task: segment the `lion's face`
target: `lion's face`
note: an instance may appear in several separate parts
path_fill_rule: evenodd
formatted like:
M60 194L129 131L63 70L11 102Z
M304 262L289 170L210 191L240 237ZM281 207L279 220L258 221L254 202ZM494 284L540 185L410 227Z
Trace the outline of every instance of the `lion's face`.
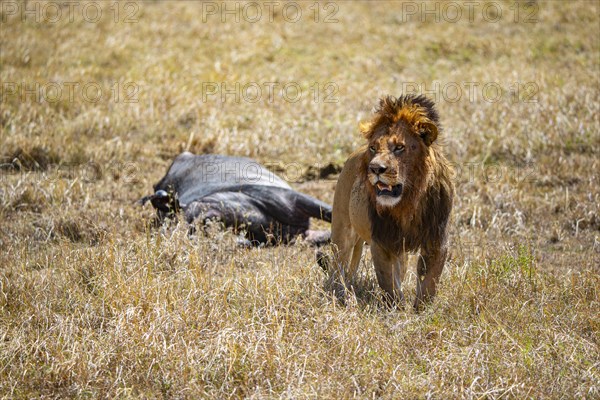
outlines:
M394 207L400 202L404 193L413 189L420 182L415 182L415 179L421 179L427 150L426 138L422 132L414 132L414 129L402 120L390 126L382 126L375 129L369 140L367 153L368 157L367 170L367 178L374 190L376 202L383 207Z

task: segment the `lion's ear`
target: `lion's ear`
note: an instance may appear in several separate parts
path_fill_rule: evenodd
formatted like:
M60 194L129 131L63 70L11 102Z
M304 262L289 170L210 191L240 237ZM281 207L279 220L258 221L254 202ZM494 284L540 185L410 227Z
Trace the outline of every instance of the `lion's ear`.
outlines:
M436 140L438 135L438 131L437 126L433 123L429 122L425 122L420 124L418 129L419 135L423 140L426 145L429 146Z

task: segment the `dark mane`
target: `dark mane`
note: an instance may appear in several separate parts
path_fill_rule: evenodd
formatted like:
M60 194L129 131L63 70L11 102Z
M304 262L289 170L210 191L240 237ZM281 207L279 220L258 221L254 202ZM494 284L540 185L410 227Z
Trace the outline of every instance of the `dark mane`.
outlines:
M393 210L386 210L380 214L371 200L369 202L369 216L371 223L372 239L391 252L406 251L412 252L435 243L444 243L446 239L446 230L452 206L453 189L447 183L442 184L430 186L422 200L422 204L418 205L413 215L405 220L398 220Z
M401 120L412 126L417 126L424 123L432 123L436 125L440 133L441 127L438 114L433 101L422 95L407 94L398 97L388 96L380 99L379 103L375 110L375 114L372 120L360 124L360 130L368 140L376 128L382 125L391 125Z
M406 94L408 95L402 95L396 98L392 96L387 96L381 99L375 113L389 119L393 119L400 109L409 108L412 106L417 106L425 110L426 117L437 125L439 124L439 116L435 108L434 102L428 98L422 95Z

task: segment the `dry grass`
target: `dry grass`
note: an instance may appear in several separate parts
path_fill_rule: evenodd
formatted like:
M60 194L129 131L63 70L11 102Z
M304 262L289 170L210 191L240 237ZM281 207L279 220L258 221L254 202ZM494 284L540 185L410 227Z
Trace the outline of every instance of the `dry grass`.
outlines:
M313 2L301 3L304 17L297 23L286 22L280 9L256 23L221 21L219 15L202 17L201 2L146 2L129 9L122 2L116 23L112 2L101 3L104 17L95 23L85 22L78 6L72 23L64 16L55 24L12 15L8 4L23 8L25 3L1 2L0 77L2 83L0 148L0 397L336 398L599 398L600 170L600 8L597 2L538 2L537 23L514 22L513 2L496 2L504 16L495 24L481 18L482 7L477 7L473 23L465 16L457 23L405 20L401 2L337 2L336 24L322 22L330 8L320 3L320 20L315 24ZM146 224L153 212L132 205L161 177L173 156L185 148L254 157L281 172L299 189L331 203L336 178L316 179L320 168L338 169L348 154L362 142L357 127L381 95L398 93L411 82L427 86L478 82L477 98L451 102L452 93L434 92L444 125L445 151L457 167L457 197L452 226L452 252L436 302L422 313L385 310L366 254L355 301L340 307L324 289L324 276L314 262L313 250L304 245L248 250L237 248L232 234L215 230L210 237L188 238L182 226L149 231ZM277 93L272 101L221 101L219 95L203 97L203 83L276 83L297 82L304 96L293 104ZM65 90L57 101L40 101L13 88L38 83L41 90L53 81ZM67 82L100 85L104 95L97 103L84 100L80 89L68 97ZM501 100L490 102L481 97L481 86L492 81L504 89ZM334 87L336 102L326 102L325 91ZM408 295L415 286L413 274L406 282ZM28 1L28 7L43 6L57 3ZM534 102L528 102L527 88L535 88ZM124 102L133 87L135 103ZM135 24L123 21L134 10ZM314 82L321 90L314 99Z

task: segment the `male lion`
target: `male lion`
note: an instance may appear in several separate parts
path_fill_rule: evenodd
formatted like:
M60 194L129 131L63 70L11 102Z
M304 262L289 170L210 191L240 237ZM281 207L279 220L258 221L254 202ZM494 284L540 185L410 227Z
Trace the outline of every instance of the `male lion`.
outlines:
M407 252L420 251L417 269L417 284L415 306L417 310L434 295L447 256L447 228L453 200L454 192L451 176L452 171L436 142L440 128L438 117L432 101L423 96L406 95L395 98L390 96L381 99L373 119L367 123L361 124L360 129L368 143L350 156L341 173L335 191L332 219L332 241L334 252L334 277L343 278L347 282L352 281L361 257L364 242L369 243L379 285L386 293L388 300L402 304L404 300L401 286L406 270Z

